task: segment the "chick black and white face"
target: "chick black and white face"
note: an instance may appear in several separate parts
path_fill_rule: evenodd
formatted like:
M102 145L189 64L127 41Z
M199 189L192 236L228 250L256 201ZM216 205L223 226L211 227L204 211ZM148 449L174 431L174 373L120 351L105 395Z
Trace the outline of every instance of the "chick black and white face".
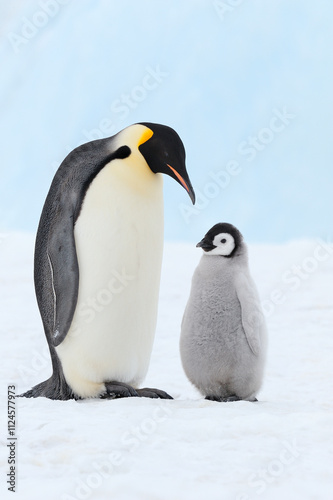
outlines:
M228 223L218 223L209 230L204 237L196 246L202 248L205 253L209 255L215 255L229 258L234 256L242 244L243 238L241 234L236 227Z

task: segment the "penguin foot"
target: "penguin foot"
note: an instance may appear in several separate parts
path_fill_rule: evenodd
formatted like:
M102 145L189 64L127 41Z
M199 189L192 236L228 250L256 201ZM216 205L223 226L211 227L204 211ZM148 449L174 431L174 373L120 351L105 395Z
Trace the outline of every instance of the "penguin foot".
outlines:
M141 389L137 389L136 392L138 393L139 397L157 398L164 399L173 399L169 394L164 391L153 388L143 388Z
M31 389L24 393L16 396L17 397L34 398L41 397L45 397L54 400L60 400L81 399L77 396L76 396L68 385L63 376L61 372L54 372L51 377L47 380L38 384Z
M134 388L127 384L115 381L105 382L106 392L99 396L102 399L112 399L130 397L135 397L139 396L138 392Z
M212 395L208 395L204 398L207 400L220 402L221 400L222 399L218 396Z
M232 395L228 397L221 397L213 395L209 395L204 399L208 400L222 402L230 402L239 401L242 399L235 395Z
M224 402L230 402L239 401L242 399L235 395L231 395L233 396L230 396L226 398L222 398L221 401Z

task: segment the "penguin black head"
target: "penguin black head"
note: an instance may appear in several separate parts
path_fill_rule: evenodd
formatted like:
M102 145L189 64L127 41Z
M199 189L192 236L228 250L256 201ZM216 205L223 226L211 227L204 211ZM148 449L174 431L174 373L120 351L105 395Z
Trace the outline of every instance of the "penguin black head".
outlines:
M189 195L193 204L195 203L195 194L186 169L185 162L185 151L184 146L179 136L172 128L163 125L145 122L139 124L145 126L148 130L143 135L138 147L139 150L145 159L150 169L155 173L163 173L169 175L185 188Z
M209 255L216 255L228 258L234 257L235 255L239 254L238 250L243 246L243 237L239 230L231 224L227 223L218 223L211 228L200 242L195 246L201 248Z

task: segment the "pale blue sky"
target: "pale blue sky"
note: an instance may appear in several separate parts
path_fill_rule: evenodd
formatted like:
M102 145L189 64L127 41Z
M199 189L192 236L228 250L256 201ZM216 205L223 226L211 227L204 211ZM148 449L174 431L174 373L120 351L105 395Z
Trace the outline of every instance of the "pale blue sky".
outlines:
M165 179L165 239L196 241L215 223L225 221L234 223L251 242L282 242L297 238L330 237L332 213L332 143L333 5L331 1L281 0L272 3L265 0L245 0L233 8L234 2L218 2L201 0L143 1L50 0L5 2L0 2L1 34L1 154L0 231L13 229L36 231L42 206L56 168L71 148L98 136L106 137L135 122L150 121L172 126L182 138L187 152L187 168L198 196L198 205L193 212L185 191L170 179Z

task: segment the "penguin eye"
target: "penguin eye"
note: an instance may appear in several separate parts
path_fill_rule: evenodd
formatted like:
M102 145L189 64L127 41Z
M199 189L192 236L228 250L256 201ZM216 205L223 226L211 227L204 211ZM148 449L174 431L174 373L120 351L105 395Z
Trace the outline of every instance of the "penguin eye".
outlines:
M226 243L227 240L224 238L221 240L221 243L224 243L222 244Z

